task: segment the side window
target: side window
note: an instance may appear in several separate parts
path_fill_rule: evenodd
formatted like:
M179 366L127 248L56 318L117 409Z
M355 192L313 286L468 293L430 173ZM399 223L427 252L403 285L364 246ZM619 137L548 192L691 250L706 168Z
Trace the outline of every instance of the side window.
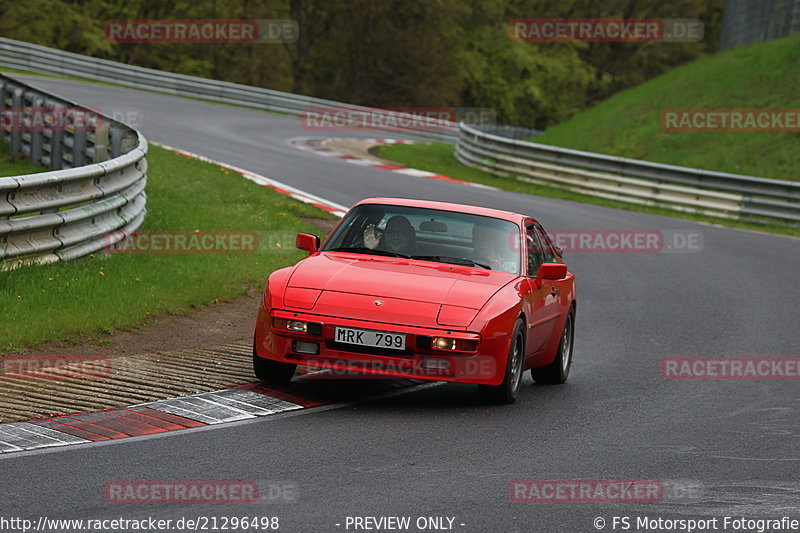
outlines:
M551 247L550 242L540 225L535 225L534 227L538 237L542 245L543 259L544 262L556 262L555 255Z
M537 274L539 266L544 262L543 248L535 229L532 225L526 228L527 253L528 271L528 276L535 277Z

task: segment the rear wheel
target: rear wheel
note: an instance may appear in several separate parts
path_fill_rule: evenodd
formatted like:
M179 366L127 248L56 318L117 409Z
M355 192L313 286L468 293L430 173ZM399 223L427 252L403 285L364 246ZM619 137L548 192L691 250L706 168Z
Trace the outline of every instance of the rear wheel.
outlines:
M289 383L294 375L297 364L286 363L258 357L254 347L253 356L253 360L254 372L257 378L263 382L272 385L281 385Z
M572 356L574 332L574 309L570 307L562 332L561 338L556 356L553 362L549 365L542 367L531 369L531 375L536 382L546 384L563 384L567 379L570 371L572 360Z
M503 382L499 385L479 385L479 391L480 395L483 400L491 403L506 404L511 404L515 402L518 396L523 372L524 352L524 325L522 320L518 320L515 326L507 360L505 376Z

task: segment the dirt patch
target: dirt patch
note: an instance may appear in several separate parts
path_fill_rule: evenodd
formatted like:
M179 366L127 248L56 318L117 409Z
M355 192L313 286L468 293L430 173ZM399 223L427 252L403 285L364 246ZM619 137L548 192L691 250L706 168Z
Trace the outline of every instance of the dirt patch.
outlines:
M301 216L301 220L316 226L320 231L320 235L323 236L329 234L333 229L340 219L337 218L333 219L316 219L302 218Z
M372 140L367 139L347 138L335 138L327 141L323 144L325 148L348 155L366 159L372 159L381 163L390 164L395 163L379 155L379 149L381 145Z
M250 294L237 298L230 302L222 302L196 309L190 316L167 314L156 317L150 323L132 331L121 331L100 337L98 341L89 340L73 345L66 345L62 343L46 343L28 351L25 355L101 355L107 357L115 357L221 345L232 342L252 339L257 312L262 292L254 290ZM8 354L3 357L13 357L20 354Z

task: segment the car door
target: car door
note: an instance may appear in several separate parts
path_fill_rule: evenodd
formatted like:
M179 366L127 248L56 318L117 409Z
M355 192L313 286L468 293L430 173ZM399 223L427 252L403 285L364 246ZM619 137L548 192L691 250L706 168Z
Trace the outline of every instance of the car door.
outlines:
M547 280L542 283L547 290L545 292L545 306L548 311L548 316L551 321L551 331L560 335L560 331L555 331L555 327L561 323L560 318L564 308L564 296L569 292L569 283L566 278L562 280ZM556 254L554 246L542 227L538 224L534 224L534 228L541 243L545 262L563 262ZM559 249L558 253L562 256L563 252Z
M553 281L548 280L537 284L536 277L539 266L545 262L553 262L555 258L547 240L540 235L540 231L535 224L528 224L526 228L527 279L528 289L525 296L526 302L525 308L529 311L526 340L526 352L528 356L532 356L543 349L552 336L559 315L558 294L558 288Z

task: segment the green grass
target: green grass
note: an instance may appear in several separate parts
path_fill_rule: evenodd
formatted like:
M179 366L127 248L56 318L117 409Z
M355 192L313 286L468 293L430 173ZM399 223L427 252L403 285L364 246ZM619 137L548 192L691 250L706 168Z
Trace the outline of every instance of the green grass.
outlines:
M800 35L784 39L727 51L695 61L641 85L619 93L602 103L549 130L534 140L547 144L684 166L779 179L800 181L800 132L687 132L671 133L662 131L661 114L662 110L707 108L722 109L754 109L767 108L800 109Z
M379 152L382 157L395 161L405 166L429 171L467 181L493 186L504 190L585 203L626 210L684 219L752 230L800 237L800 228L796 227L767 223L732 220L680 212L666 208L652 207L605 199L556 188L528 183L511 178L500 177L463 165L454 158L452 145L443 143L396 145L384 145L379 148Z
M35 72L26 70L9 68L0 66L0 73L7 74L17 74L37 76L45 77L60 78L65 78L67 77L55 75Z
M15 176L43 172L47 170L31 162L23 155L12 155L8 145L4 143L0 143L0 177Z
M23 350L47 341L73 342L122 329L136 328L162 313L188 314L196 307L218 301L228 301L251 290L261 288L270 272L296 262L304 253L293 248L293 234L299 231L320 232L300 218L331 218L327 213L250 182L233 172L214 165L187 158L152 145L148 155L148 214L142 230L259 231L265 253L147 254L98 254L73 261L46 265L23 265L13 270L0 272L0 354Z

